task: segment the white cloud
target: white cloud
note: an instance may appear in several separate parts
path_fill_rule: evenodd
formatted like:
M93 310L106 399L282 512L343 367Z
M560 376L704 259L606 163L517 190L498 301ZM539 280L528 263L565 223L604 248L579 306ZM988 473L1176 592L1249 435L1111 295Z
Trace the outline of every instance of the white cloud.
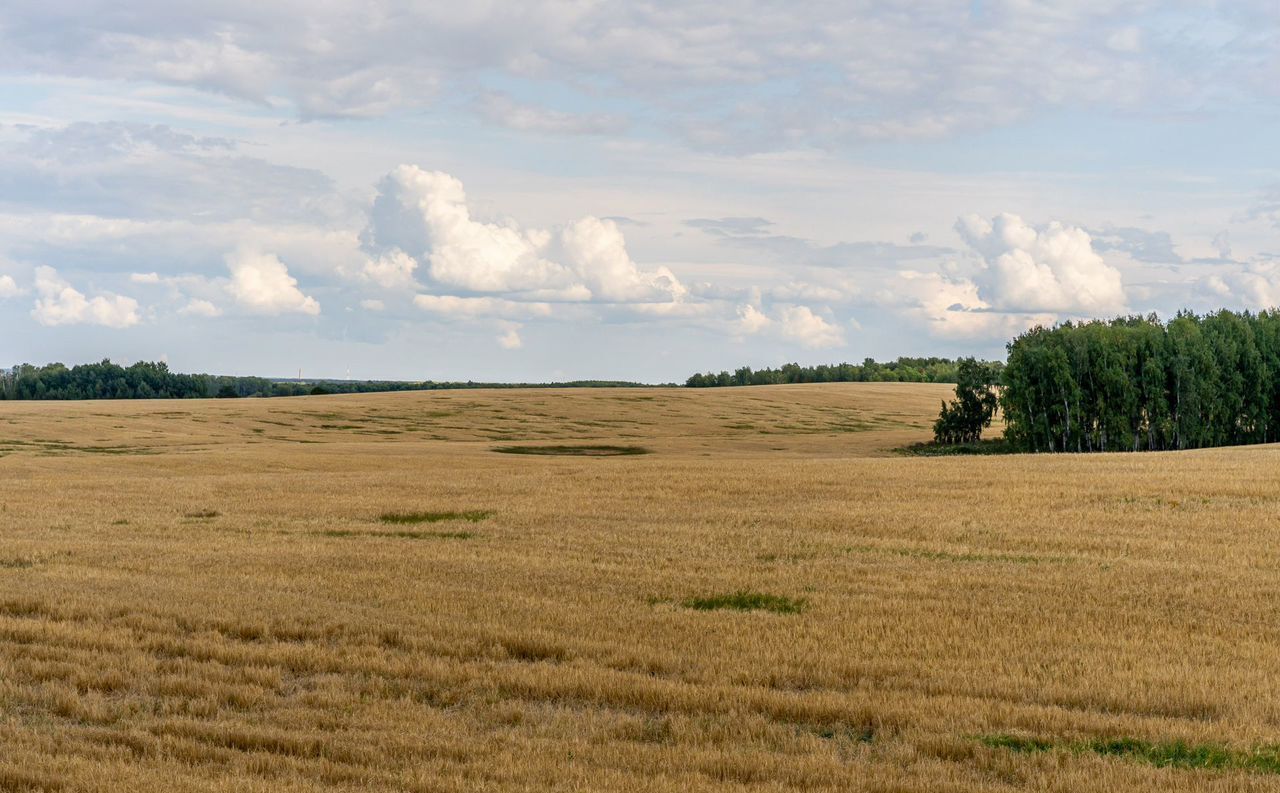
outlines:
M210 301L196 298L192 298L177 312L182 315L209 318L219 317L223 313L217 306Z
M154 272L148 273L132 273L130 276L130 282L139 284L159 284L162 280L158 273Z
M242 153L236 141L199 135L159 125L137 123L81 121L59 125L52 124L0 126L0 186L6 195L21 195L24 205L58 213L93 215L122 223L127 220L185 220L204 224L245 219L300 223L322 223L337 218L346 210L345 199L335 193L332 181L319 171L286 166Z
M1008 338L1036 324L1052 324L1056 317L1051 314L1006 313L994 311L989 303L980 296L978 287L970 279L929 272L909 271L898 272L896 279L875 297L881 304L897 306L902 313L923 325L933 337L951 340L984 340Z
M611 302L663 302L678 301L687 294L687 290L669 269L661 266L652 271L641 271L628 255L623 236L617 224L613 220L585 217L568 226L560 233L560 243L569 266L595 298Z
M975 279L984 302L996 310L1027 313L1040 312L1087 315L1107 315L1124 312L1127 303L1120 271L1106 263L1093 249L1090 236L1083 229L1065 226L1056 221L1038 230L1015 215L1004 213L989 220L976 215L963 216L955 223L958 233L986 261L986 269Z
M417 287L413 274L418 265L415 259L399 249L395 249L380 257L366 261L362 270L364 277L386 289L402 289Z
M360 306L365 309L371 311L382 311L385 309L385 305L383 301L378 299L364 299L360 301Z
M523 342L518 332L521 326L515 323L510 323L505 326L502 333L497 338L498 343L503 349L510 350L517 350L523 348Z
M779 313L779 318L782 337L808 348L826 348L843 346L845 341L842 329L803 305L782 306Z
M518 318L549 317L552 313L552 307L546 303L515 301L502 298L486 297L464 297L421 294L414 297L414 304L422 310L445 317L468 319L492 317Z
M139 320L137 301L128 297L106 293L89 298L62 279L53 267L40 266L35 269L35 288L38 296L31 314L42 325L51 326L87 324L116 328L126 328L137 324Z
M18 286L14 278L8 275L0 275L0 299L9 298L22 294L22 290Z
M365 265L366 276L399 283L410 277L412 256L423 259L430 279L442 287L478 292L527 293L539 300L554 295L561 299L627 303L650 302L679 302L688 292L668 267L641 270L628 254L624 237L615 221L587 216L555 232L534 228L524 229L513 222L499 223L478 221L472 216L462 182L446 173L426 171L413 165L401 165L380 182L365 243L383 252L380 258Z
M742 334L751 335L764 331L772 325L773 321L762 311L756 305L746 304L739 307L737 311L736 329Z
M240 249L226 257L226 264L232 276L228 289L238 303L253 312L268 315L277 315L287 313L299 313L317 316L320 312L320 305L314 298L304 294L298 289L297 280L290 275L285 264L274 255L257 252L249 249Z
M855 137L936 136L1003 123L1043 109L1086 107L1126 110L1199 108L1229 92L1265 100L1271 89L1266 32L1274 29L1273 3L1243 2L1210 6L1148 2L856 4L815 2L781 9L765 0L743 0L730 15L716 3L532 0L522 3L439 4L368 0L332 0L321 4L206 2L195 13L169 14L164 4L84 1L72 15L57 3L10 0L0 38L8 71L188 86L291 111L299 117L370 117L420 107L440 97L469 97L480 115L507 126L562 134L617 130L622 123L598 96L619 97L658 125L712 145L797 148ZM549 109L536 100L556 91L594 102L592 112L571 114ZM528 97L490 94L485 79L539 85Z
M1220 299L1235 302L1253 310L1274 309L1280 307L1280 261L1258 261L1241 268L1206 277L1201 283L1203 288Z
M768 332L807 348L826 348L844 346L845 340L842 328L803 305L780 305L773 318L752 303L738 306L736 319L731 322L732 330L739 335L754 335Z
M523 231L514 226L480 222L472 219L462 183L446 173L425 171L413 165L401 165L385 178L372 217L374 239L392 238L405 243L397 246L413 255L426 257L429 275L438 283L474 291L514 291L567 285L570 274L561 266L547 260L540 255L550 241L550 234L540 230ZM406 232L417 237L403 238Z

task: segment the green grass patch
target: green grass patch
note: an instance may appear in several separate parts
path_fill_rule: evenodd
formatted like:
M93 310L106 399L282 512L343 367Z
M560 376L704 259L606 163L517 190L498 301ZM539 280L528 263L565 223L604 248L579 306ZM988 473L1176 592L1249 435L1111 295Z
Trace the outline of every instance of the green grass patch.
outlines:
M1023 753L1045 752L1057 749L1080 754L1086 753L1130 759L1159 767L1221 771L1237 770L1255 773L1280 774L1280 747L1274 746L1261 747L1250 750L1239 750L1216 744L1195 744L1182 741L1152 742L1131 738L1098 738L1081 741L1053 741L1048 739L1002 734L979 736L978 741L989 747Z
M75 452L93 454L120 455L144 455L155 454L158 450L137 446L107 446L93 445L77 446L67 442L52 440L37 440L33 441L11 440L0 441L0 451L7 452L32 451L40 452L47 456L57 456Z
M807 602L803 599L794 599L783 596L742 590L734 593L689 598L682 602L683 607L698 610L724 610L753 611L760 610L783 614L799 614L806 608Z
M409 530L391 531L326 530L312 533L317 536L336 538L369 537L378 538L389 538L423 540L428 539L450 539L463 540L475 538L478 534L467 531L413 531Z
M480 510L471 511L436 511L414 512L391 512L380 514L379 519L381 523L400 525L426 524L450 521L465 521L475 523L490 518L494 513L490 511Z
M190 519L210 519L219 517L221 513L216 510L201 510L185 513L183 517Z
M896 548L862 545L849 547L848 551L856 553L873 553L893 555L943 562L992 562L1022 564L1057 563L1068 561L1065 557L1054 557L1010 554L963 552L958 553L928 549Z
M143 455L156 453L156 450L141 447L119 446L67 446L66 449L85 453L95 454L118 455Z
M652 453L648 448L637 446L607 445L563 445L533 446L523 445L521 446L506 446L492 448L495 452L507 454L562 456L579 456L596 457L642 455Z

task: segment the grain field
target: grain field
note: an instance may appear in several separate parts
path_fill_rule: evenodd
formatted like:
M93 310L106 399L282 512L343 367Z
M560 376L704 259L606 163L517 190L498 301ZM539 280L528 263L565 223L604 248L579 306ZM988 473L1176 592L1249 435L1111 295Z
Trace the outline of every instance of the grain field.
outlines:
M463 391L254 400L4 403L0 411L0 790L97 791L1022 791L1280 791L1280 449L1256 447L1167 454L910 458L893 449L925 438L947 385L838 384L746 388Z

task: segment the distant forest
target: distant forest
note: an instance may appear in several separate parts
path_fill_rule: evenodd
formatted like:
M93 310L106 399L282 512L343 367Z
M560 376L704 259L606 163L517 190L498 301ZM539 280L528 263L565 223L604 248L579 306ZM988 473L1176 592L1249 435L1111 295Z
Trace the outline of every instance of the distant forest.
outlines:
M1280 312L1238 313L1225 310L1203 316L1182 312L1165 325L1155 315L1034 328L1008 344L1008 359L1000 379L1000 403L1006 424L1005 437L1012 448L1029 451L1124 451L1184 449L1280 441Z
M779 368L754 369L742 367L732 372L694 374L684 383L688 387L714 387L803 383L854 382L916 382L957 383L958 362L952 359L932 357L926 358L899 357L896 361L880 363L868 358L861 364L842 363L838 364L810 366L788 363Z
M59 363L39 367L27 364L0 371L0 400L42 400L279 397L323 394L437 390L469 388L599 387L637 387L644 384L618 381L579 381L531 384L456 382L357 381L341 380L292 381L253 377L174 373L165 363L141 362L125 367L106 361L69 367Z

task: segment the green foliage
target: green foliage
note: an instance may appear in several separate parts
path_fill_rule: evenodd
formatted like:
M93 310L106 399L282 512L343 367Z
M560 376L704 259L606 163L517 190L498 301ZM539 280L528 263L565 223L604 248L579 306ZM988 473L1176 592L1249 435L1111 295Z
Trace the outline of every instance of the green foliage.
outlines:
M980 440L973 443L942 444L934 442L912 444L893 450L905 455L929 457L993 455L1009 454L1017 452L1002 438Z
M537 446L511 446L495 447L492 451L509 454L557 456L626 456L647 454L651 453L649 449L637 446L605 445L541 445Z
M933 357L925 358L900 357L896 361L880 363L868 358L861 364L846 363L803 367L796 363L788 363L777 369L753 370L749 367L742 367L733 372L694 374L685 383L686 387L713 387L802 383L845 382L921 382L952 383L957 382L959 363L950 359ZM987 364L998 369L1000 363Z
M999 378L999 371L995 366L966 357L958 362L957 373L956 397L949 405L944 402L934 426L935 444L977 444L981 439L982 430L991 425L998 403L995 387Z
M796 614L802 612L807 605L805 599L794 599L782 596L743 590L728 594L689 598L683 602L684 607L699 610L719 610L723 609L744 611L761 610L784 614Z
M1034 328L1009 343L1000 402L1006 424L1005 436L1015 448L1030 451L1127 451L1184 449L1280 441L1280 312L1238 313L1223 311L1201 317L1184 311L1166 324L1153 315Z
M177 374L170 371L165 363L138 362L126 368L104 360L99 363L82 365L69 368L59 363L38 367L27 364L0 371L0 399L96 399L175 398L207 396L207 384L198 376Z
M384 523L393 524L417 524L464 520L470 522L479 522L490 517L494 514L489 511L474 510L476 511L444 511L399 513L391 512L380 515L379 520Z
M1161 767L1209 770L1239 770L1257 773L1280 774L1280 747L1263 747L1247 751L1235 750L1224 746L1209 744L1190 744L1184 741L1152 742L1131 738L1098 738L1076 742L1065 741L1059 742L1038 738L1003 734L978 737L980 742L992 748L1003 749L1021 753L1035 753L1061 749L1078 753L1087 753L1131 759Z
M477 536L474 532L464 531L447 532L443 531L363 531L341 530L327 530L313 533L321 536L335 538L348 538L357 537L380 538L413 539L471 539Z
M500 383L413 381L367 381L325 380L310 382L250 377L174 373L163 363L139 362L125 368L105 359L98 363L69 367L57 362L41 367L25 364L0 371L0 400L46 400L269 397L400 391L446 390L466 388L626 387L645 387L640 383L617 381L575 381L555 383Z

